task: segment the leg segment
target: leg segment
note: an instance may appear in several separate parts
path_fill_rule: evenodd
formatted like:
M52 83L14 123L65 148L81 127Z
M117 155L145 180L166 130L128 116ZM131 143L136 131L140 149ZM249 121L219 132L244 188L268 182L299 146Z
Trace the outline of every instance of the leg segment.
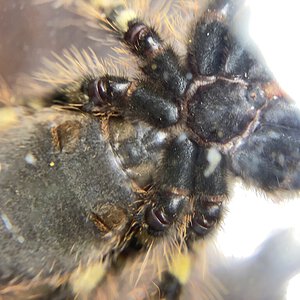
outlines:
M227 26L224 22L225 17L222 11L213 10L207 9L207 10L197 23L191 38L189 40L191 42L188 48L188 64L193 73L197 75L201 75L210 76L220 74L222 64L224 60L227 44L228 30Z
M249 47L245 44L240 43L237 38L232 33L230 29L230 21L237 12L239 7L243 4L243 1L229 1L217 0L212 2L206 11L197 23L190 39L191 43L188 46L188 64L194 75L213 76L217 75L243 78L252 81L258 81L262 82L271 80L270 75L266 69L254 56L250 54ZM251 49L253 53L253 47Z
M175 300L179 299L181 294L182 286L180 282L176 276L168 271L167 271L162 274L162 280L159 285L160 293L160 297L167 300Z
M175 97L179 97L184 94L187 84L187 79L179 64L179 59L172 48L164 46L162 41L158 34L152 29L150 27L139 21L128 22L129 26L128 29L124 36L124 40L134 54L138 55L145 63L141 66L144 73L154 80L162 83L163 87L172 92Z
M160 296L164 299L171 300L175 300L180 299L181 294L183 286L189 281L191 271L193 266L192 262L193 256L192 258L192 253L187 250L180 249L182 250L174 255L170 264L169 269L162 274L162 279L159 285L160 291Z
M162 233L169 228L172 223L179 217L189 199L192 190L194 185L193 179L194 175L194 167L196 156L196 145L183 134L173 141L171 143L166 152L165 159L162 164L162 169L159 170L160 178L155 196L155 203L147 209L145 217L146 222L149 226L150 233L155 234Z
M191 226L192 231L199 237L203 237L214 229L221 217L222 205L223 201L227 199L227 192L226 171L225 160L215 147L207 149L201 148L200 147L195 172L196 172L195 185L195 192L196 198L194 206L194 215L192 219Z
M179 120L179 113L177 105L162 91L154 90L151 83L147 82L131 82L123 77L110 76L109 75L98 78L85 80L79 88L81 97L78 101L81 105L81 110L88 112L117 112L124 116L142 120L156 126L161 128L173 125ZM54 95L55 100L59 100L65 103L72 103L74 91L68 94L68 91L63 91Z

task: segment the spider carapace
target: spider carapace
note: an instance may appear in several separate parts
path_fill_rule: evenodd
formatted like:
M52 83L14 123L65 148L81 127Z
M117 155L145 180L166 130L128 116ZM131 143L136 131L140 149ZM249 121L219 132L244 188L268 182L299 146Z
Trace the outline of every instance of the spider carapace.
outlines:
M137 60L141 74L133 79L103 71L103 66L92 51L80 52L74 48L65 52L65 60L59 58L54 67L70 78L42 98L45 109L35 110L27 106L11 108L19 121L3 130L0 147L1 173L1 284L0 295L5 298L48 297L81 297L108 298L131 297L138 281L145 287L140 297L178 299L188 279L191 267L191 259L195 254L195 245L218 227L229 192L230 178L239 177L267 193L297 193L300 187L300 112L280 89L269 72L248 43L243 42L233 33L231 20L242 5L241 1L217 0L211 2L190 28L190 33L186 41L186 54L183 58L140 16L125 3L108 4L104 1L94 1L92 5L82 1L71 1L70 6L77 10L89 7L90 15L99 16L97 22L110 31ZM135 284L124 283L129 273L137 274ZM156 266L149 268L143 266L147 259ZM128 293L122 293L125 285Z

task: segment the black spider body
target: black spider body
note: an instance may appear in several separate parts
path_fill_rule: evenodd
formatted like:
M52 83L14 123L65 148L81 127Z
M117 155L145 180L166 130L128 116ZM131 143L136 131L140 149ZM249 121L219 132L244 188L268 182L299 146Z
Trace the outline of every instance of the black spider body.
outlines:
M59 102L66 109L59 112L50 109L27 116L21 126L6 131L1 142L0 157L8 166L1 174L2 240L1 284L8 286L5 296L14 295L18 283L25 290L26 281L47 289L57 287L69 285L74 294L90 293L92 289L78 288L77 270L100 262L107 271L112 266L118 270L122 267L122 261L149 250L156 243L169 236L175 242L183 242L190 250L194 241L204 237L216 227L221 218L224 202L228 197L228 177L238 176L268 192L298 190L300 186L300 112L276 88L271 74L229 30L228 20L236 11L236 1L216 1L211 4L195 25L188 40L186 60L182 63L173 48L164 44L158 33L138 18L130 18L125 27L119 26L118 8L106 13L110 25L130 51L140 59L144 79L131 81L124 77L105 75L99 77L87 76L72 86L60 87L46 99L51 104ZM173 273L165 272L160 283L161 295L169 299L179 298L182 285ZM74 107L81 112L68 111ZM24 108L20 114L28 113ZM20 275L15 281L15 273Z

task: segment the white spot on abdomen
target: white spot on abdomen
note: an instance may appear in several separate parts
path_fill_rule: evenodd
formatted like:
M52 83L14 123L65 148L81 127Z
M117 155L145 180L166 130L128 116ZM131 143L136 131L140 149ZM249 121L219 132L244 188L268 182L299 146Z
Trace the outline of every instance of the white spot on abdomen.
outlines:
M26 154L25 159L25 160L28 164L35 165L37 161L36 157L30 152Z

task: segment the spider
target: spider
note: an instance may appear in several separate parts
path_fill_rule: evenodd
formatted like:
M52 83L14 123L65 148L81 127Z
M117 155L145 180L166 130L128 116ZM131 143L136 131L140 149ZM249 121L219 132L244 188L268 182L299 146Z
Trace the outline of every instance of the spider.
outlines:
M142 74L131 79L104 70L105 63L98 60L93 53L80 52L73 48L65 54L66 60L58 59L59 67L55 64L57 72L63 70L70 78L42 99L43 104L50 107L37 112L28 107L19 108L15 113L23 122L3 132L0 155L4 170L1 174L1 205L2 233L1 292L4 297L73 297L105 297L105 282L111 291L116 283L113 279L121 272L118 285L125 285L130 272L145 273L140 284L154 280L159 289L150 289L140 297L179 299L181 291L189 276L191 260L197 249L194 244L208 236L218 227L228 196L229 177L237 176L268 193L298 191L300 187L299 164L299 141L300 113L278 87L272 76L251 48L241 42L230 30L230 21L242 3L235 1L216 0L210 3L191 29L185 59L181 59L174 49L163 41L159 33L127 6L121 3L106 6L100 1L100 7L87 5L97 17L100 24L111 31L137 60ZM150 254L153 262L158 260L157 266L147 268L142 264ZM75 9L85 8L85 2L71 1ZM159 257L162 250L167 258Z

